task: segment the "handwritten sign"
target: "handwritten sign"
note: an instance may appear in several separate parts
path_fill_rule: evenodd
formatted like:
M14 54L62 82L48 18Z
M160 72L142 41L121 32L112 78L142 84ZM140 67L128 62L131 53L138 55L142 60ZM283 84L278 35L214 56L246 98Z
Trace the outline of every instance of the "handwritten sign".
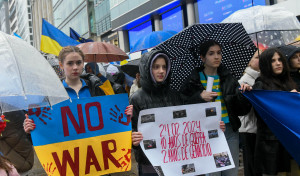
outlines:
M120 94L116 95L96 97L83 99L69 100L60 103L52 107L30 109L28 113L36 125L36 129L32 133L32 138L34 147L40 161L48 175L73 175L77 176L82 175L100 175L117 172L127 171L131 169L131 119L124 114L124 111L128 105L128 99L127 94Z
M138 124L138 129L143 135L143 141L141 142L141 146L144 152L160 176L185 175L197 175L225 170L235 167L224 133L220 129L219 124L221 117L221 102L216 102L214 103L203 103L199 104L150 109L141 111Z

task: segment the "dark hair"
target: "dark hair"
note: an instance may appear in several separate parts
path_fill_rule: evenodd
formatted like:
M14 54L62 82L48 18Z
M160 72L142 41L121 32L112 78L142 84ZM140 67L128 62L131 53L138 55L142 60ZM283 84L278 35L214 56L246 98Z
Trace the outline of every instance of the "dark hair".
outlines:
M208 40L206 41L200 45L199 50L200 48L200 53L199 51L200 56L205 57L210 47L213 46L217 45L222 49L221 45L216 41L214 40Z
M65 48L64 46L60 52L58 57L60 62L63 63L63 62L68 54L74 52L79 54L82 58L83 61L84 59L84 54L78 47L74 46L66 46Z
M259 65L261 76L262 79L264 83L264 87L262 88L269 90L278 90L289 91L296 88L296 85L292 79L291 80L288 64L282 53L276 48L270 48L266 50L260 55ZM280 57L280 61L282 62L283 68L282 73L278 75L274 74L272 67L272 59L275 53L277 53Z
M5 157L0 155L0 168L6 170L4 171L9 172L13 169L12 166L15 166Z

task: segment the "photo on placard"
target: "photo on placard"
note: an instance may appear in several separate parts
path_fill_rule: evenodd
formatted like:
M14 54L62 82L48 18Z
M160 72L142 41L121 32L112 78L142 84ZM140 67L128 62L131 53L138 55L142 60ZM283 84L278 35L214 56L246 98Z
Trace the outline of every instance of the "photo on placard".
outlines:
M159 176L164 176L164 174L162 170L161 166L154 166L155 171L156 171Z
M144 123L155 122L155 115L153 114L145 114L147 115L142 115L141 118L141 123Z
M179 110L177 111L173 111L173 119L182 118L187 117L186 112L186 110Z
M143 141L145 150L152 149L156 148L156 143L155 139L151 139L153 140L145 140Z
M212 108L207 108L205 109L206 115L206 117L212 116L216 116L217 115L216 111L216 107L210 107Z
M218 130L216 129L214 130L209 130L208 133L209 139L213 138L217 138L218 136Z
M221 153L213 154L214 160L217 168L223 167L231 165L231 162L227 152L223 152Z
M182 174L186 174L195 172L195 168L194 164L185 164L187 165L182 165Z

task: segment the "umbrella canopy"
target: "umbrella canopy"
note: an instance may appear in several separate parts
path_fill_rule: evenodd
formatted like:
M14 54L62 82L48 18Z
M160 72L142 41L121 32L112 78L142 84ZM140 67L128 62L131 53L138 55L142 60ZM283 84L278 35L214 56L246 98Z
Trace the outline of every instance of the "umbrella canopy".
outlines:
M246 9L238 10L221 22L226 23L242 23L245 28L247 32L255 43L261 43L267 46L272 47L276 47L281 45L285 45L292 42L300 33L300 25L295 15L289 11L281 7L267 6L255 6Z
M0 79L1 83L0 90L0 104L2 113L17 110L27 109L31 107L51 106L69 98L67 93L60 80L48 62L36 49L26 42L16 37L8 35L0 31Z
M103 67L106 69L106 72L112 75L119 72L119 67L118 69L119 66L111 64L108 64Z
M168 39L177 33L176 31L156 31L152 32L139 39L134 45L130 52L132 53L134 52L143 50L154 47Z
M89 43L84 43L77 45L83 52L85 55L85 62L107 62L120 61L124 60L128 58L128 55L123 51L119 48L112 44L104 42L87 42Z
M122 71L129 75L130 76L134 78L136 77L136 73L139 73L139 69L140 59L137 59L130 61L126 64L125 64L120 67Z
M184 30L169 39L156 47L154 49L164 50L170 56L172 64L171 68L172 70L171 84L171 88L174 89L179 90L182 85L191 73L194 68L200 66L202 62L200 58L199 51L199 46L205 41L209 39L214 40L218 42L222 45L222 62L231 72L237 79L241 76L249 61L257 49L246 32L241 23L231 23L227 24L223 23L218 24L196 24L184 29Z

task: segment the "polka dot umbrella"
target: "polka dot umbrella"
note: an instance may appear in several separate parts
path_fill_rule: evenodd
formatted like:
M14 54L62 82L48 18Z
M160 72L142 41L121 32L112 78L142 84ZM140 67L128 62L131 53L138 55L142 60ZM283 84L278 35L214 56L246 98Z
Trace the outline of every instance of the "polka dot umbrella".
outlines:
M189 76L194 68L201 66L202 62L200 58L199 51L199 46L205 41L210 39L214 40L218 42L222 45L222 62L231 72L237 79L241 77L248 63L253 55L257 49L245 30L241 23L220 23L216 24L196 24L186 28L182 31L161 44L154 48L155 49L163 50L168 53L171 59L172 65L171 70L172 68L171 87L172 89L179 90L185 81Z

